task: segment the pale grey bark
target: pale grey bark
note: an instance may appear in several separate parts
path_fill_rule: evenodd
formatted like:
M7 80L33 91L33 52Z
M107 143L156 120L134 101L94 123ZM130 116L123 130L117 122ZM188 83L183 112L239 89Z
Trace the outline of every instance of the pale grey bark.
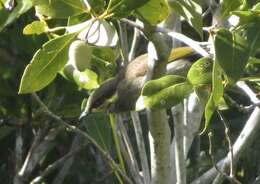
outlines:
M24 145L23 141L22 128L20 127L16 130L16 134L15 149L15 172L16 174L13 181L14 184L22 184L24 183L22 179L22 177L20 177L18 173L21 167L22 167L23 155L23 143Z
M177 184L186 184L186 169L184 149L184 119L183 112L184 112L183 108L183 104L178 104L172 108L172 112L174 120L174 131L175 151L175 161Z
M134 127L136 138L138 149L138 151L141 163L142 170L142 174L144 179L144 184L150 184L150 171L148 163L147 155L145 147L144 138L144 136L142 130L141 124L138 113L133 111L132 110L131 115Z
M161 117L167 117L166 111L162 110L158 110L155 115L154 111L149 111L148 109L148 120L150 129L149 136L150 145L151 167L151 176L152 180L151 183L154 184L170 184L171 182L170 180L169 182L172 166L170 163L170 139L171 135L170 128L167 121L162 121Z

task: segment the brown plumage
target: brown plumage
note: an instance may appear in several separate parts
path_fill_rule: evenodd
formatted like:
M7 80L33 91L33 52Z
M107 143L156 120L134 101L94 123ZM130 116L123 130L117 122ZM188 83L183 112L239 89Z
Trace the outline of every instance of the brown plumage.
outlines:
M113 78L107 80L101 84L101 86L92 93L89 98L85 109L81 116L82 117L94 109L99 109L104 103L108 99L114 96L114 99L107 103L105 108L110 112L122 112L132 110L135 108L135 104L139 96L140 96L141 90L144 84L145 78L146 73L148 68L148 58L147 54L142 54L144 55L139 56L129 63L126 68L120 70L118 74ZM189 56L195 55L191 48L187 47L180 47L182 48L173 49L171 55L170 53L169 61L173 61ZM179 53L180 49L183 49L181 54Z

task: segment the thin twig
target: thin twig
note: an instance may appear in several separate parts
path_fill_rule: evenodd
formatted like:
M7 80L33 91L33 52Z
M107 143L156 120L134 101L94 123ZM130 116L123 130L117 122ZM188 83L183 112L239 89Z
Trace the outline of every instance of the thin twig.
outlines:
M217 171L219 173L227 178L229 178L229 176L225 173L222 172L218 167L216 163L213 155L213 151L212 146L213 148L212 143L212 135L213 137L212 132L210 132L208 133L209 145L209 155L211 159L212 164Z
M126 129L123 123L122 117L119 113L117 117L117 122L120 138L122 141L121 140L122 151L126 161L128 162L129 169L133 176L135 182L139 184L139 183L141 184L143 183L142 178L139 173L139 168L135 154L132 146Z
M59 169L58 173L55 177L55 179L53 179L52 184L63 184L66 177L74 161L75 156L81 149L81 148L83 149L87 143L82 140L83 139L81 135L76 135L73 140L71 144L70 150L69 153L76 152L71 155L71 156L64 161L63 166ZM76 151L74 151L78 149L80 150Z
M37 132L34 138L33 143L32 143L28 152L25 160L22 167L19 172L19 176L23 177L27 177L27 175L35 168L31 166L36 166L36 164L28 164L33 161L31 159L33 156L33 154L36 149L39 145L39 144L44 137L48 132L49 128L49 123L48 121L43 123L44 124L43 127L40 127Z
M44 178L56 169L63 165L65 161L76 154L84 148L87 143L86 143L81 146L77 148L72 150L64 156L48 166L40 175L41 176L38 176L31 181L31 184L41 183Z
M122 177L124 178L127 183L133 184L133 183L129 177L124 174L124 173L118 165L113 159L108 152L107 152L89 135L85 132L75 126L73 126L68 123L62 119L60 118L62 117L58 116L49 110L49 109L41 100L36 93L31 94L34 98L43 109L45 113L49 116L54 119L69 130L73 132L77 133L83 136L84 137L96 147L104 157L105 158L109 161L112 167L112 169L114 169L119 172Z
M110 176L113 174L113 171L110 171L101 178L93 182L92 184L102 183L106 183L104 181Z
M153 30L155 32L160 32L166 34L171 37L176 39L186 44L192 48L196 52L204 57L209 57L209 53L203 48L201 47L199 42L195 41L188 37L183 34L169 30L170 29L159 27L154 27ZM145 32L144 26L133 21L124 18L120 20L126 23L137 28L143 32L144 34ZM149 31L151 31L150 29Z
M240 111L246 113L247 113L253 110L257 107L260 107L260 101L255 103L252 102L252 104L247 106L244 106L239 104L233 99L228 95L226 94L224 94L224 96L230 103L230 105L236 108Z
M128 60L129 58L129 61L133 60L135 56L136 50L137 47L140 40L140 31L136 28L134 28L134 32L131 46L129 53Z
M213 165L216 170L219 174L223 176L227 179L232 183L239 184L241 184L236 178L232 177L221 171L216 163L213 155L212 142L212 132L209 132L208 136L209 140L209 154ZM215 182L214 180L213 184Z
M123 60L124 66L126 66L128 62L128 49L127 36L126 25L121 23L122 22L118 21L119 30L120 42L121 47L120 48Z
M145 150L144 136L143 136L141 124L139 116L137 112L131 111L131 116L135 132L138 149L139 153L139 158L140 156L141 163L144 179L144 184L150 184L150 181L151 179L147 156L146 149Z
M224 125L225 129L225 136L228 142L230 155L230 176L231 178L235 177L234 175L234 171L233 158L234 160L233 155L233 151L232 142L230 136L231 136L230 133L229 129L228 124L225 118L221 112L222 111L217 110L217 112L220 118Z
M16 184L21 184L22 182L22 177L19 176L18 172L22 165L23 155L23 143L24 139L23 141L22 131L22 127L18 127L16 131L16 135L15 150L15 167L16 177L15 175L13 183Z

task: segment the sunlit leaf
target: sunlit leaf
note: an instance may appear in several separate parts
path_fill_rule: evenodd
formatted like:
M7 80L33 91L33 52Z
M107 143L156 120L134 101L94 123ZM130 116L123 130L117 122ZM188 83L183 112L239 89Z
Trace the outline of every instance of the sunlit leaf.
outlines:
M133 0L110 0L110 7L108 8L108 12L111 13L113 13L113 16L118 17L125 17L131 14L133 10L139 8L149 1L152 1L150 0L137 0L139 1Z
M68 50L71 43L75 38L77 34L76 33L70 34L58 37L45 43L42 48L37 51L31 61L27 66L23 74L19 90L19 93L29 93L34 92L40 90L46 86L52 81L53 81L59 71L61 70L68 60Z
M44 22L38 21L33 21L32 23L27 25L23 30L23 34L27 35L36 34L38 35L44 33L46 28L46 26Z
M243 4L243 0L223 0L223 2L221 8L221 16L224 18L230 15L230 12L238 9L240 5L241 6Z
M70 16L81 14L81 13L86 12L86 10L81 0L33 0L33 2L36 7L37 14L38 13L42 15L54 18L67 18Z
M161 22L167 18L169 14L169 9L168 4L166 0L149 0L149 2L148 2L141 7L139 8L135 11L135 15L142 20L152 25L155 25Z

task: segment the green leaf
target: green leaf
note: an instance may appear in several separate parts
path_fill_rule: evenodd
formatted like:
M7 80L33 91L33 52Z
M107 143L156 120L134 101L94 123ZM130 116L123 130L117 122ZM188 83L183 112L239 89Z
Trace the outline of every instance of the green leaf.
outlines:
M174 11L175 12L181 16L185 18L185 19L199 34L201 38L203 37L203 33L202 28L203 24L202 23L202 9L200 5L193 0L173 0L175 1L170 1L169 4Z
M210 84L212 80L212 76L213 60L210 58L201 58L192 65L188 72L187 77L189 81L192 85L196 87L199 86Z
M112 139L111 128L109 124L109 120L105 113L97 113L93 114L89 114L85 119L85 121L84 125L89 135L104 149L109 151L110 150L111 150L112 143Z
M53 18L67 18L70 16L72 16L80 14L86 12L86 10L82 2L83 1L77 0L33 0L33 2L36 7L36 9L37 13L38 13L45 16Z
M242 37L235 33L231 33L231 32L225 29L221 29L216 33L215 40L215 52L216 60L224 71L227 76L230 83L231 84L233 84L243 75L244 69L248 61L250 51L247 43Z
M10 24L15 20L20 17L23 13L27 12L32 6L32 1L30 0L17 0L17 4L15 8L11 11L7 11L4 9L0 9L0 30L1 32L3 28Z
M205 132L205 131L209 125L211 118L215 111L221 103L222 101L221 102L224 92L224 88L222 82L222 71L218 63L216 62L214 62L213 67L212 86L212 91L209 98L207 103L205 107L205 126L201 134Z
M27 66L24 72L22 77L20 86L19 91L20 94L34 92L40 90L45 87L51 82L53 81L57 74L63 67L66 63L68 59L68 50L71 43L75 38L77 34L76 33L70 34L58 37L45 43L42 48L37 51L31 61Z
M185 98L193 91L193 86L186 82L182 83L179 83L163 89L151 95L147 96L142 95L145 107L158 109L163 108L169 108L179 103Z
M5 127L0 127L0 141L9 135L11 134L9 133L12 133L15 129L15 127L7 127L3 126Z
M102 0L88 0L88 4L89 3L91 7L94 11L96 14L101 14L105 9L106 1Z
M137 0L139 1L133 0L110 0L110 7L108 7L108 13L113 13L113 16L121 18L124 17L126 17L132 13L132 11L138 8L139 8L144 5L149 1L152 1L150 0Z
M247 25L245 26L251 25L248 23L255 22L253 21L257 20L258 16L258 13L253 11L232 11L231 14L233 15L237 15L235 16L239 17L239 23L240 27L242 25Z
M250 48L250 56L255 56L256 52L260 49L260 20L258 20L253 23L249 24L243 31L245 37L248 44Z
M36 34L38 35L44 33L46 28L46 26L44 22L38 21L33 21L32 23L27 25L23 30L23 34L27 35Z
M253 64L260 64L260 59L259 58L251 57L250 56L248 63Z
M221 14L222 18L225 18L230 15L230 12L236 10L243 4L243 0L223 0L223 2L221 8Z
M169 8L168 4L166 0L149 0L149 2L148 2L141 7L136 10L135 12L135 16L136 16L143 21L147 22L152 25L156 25L158 24L167 18L169 14Z

